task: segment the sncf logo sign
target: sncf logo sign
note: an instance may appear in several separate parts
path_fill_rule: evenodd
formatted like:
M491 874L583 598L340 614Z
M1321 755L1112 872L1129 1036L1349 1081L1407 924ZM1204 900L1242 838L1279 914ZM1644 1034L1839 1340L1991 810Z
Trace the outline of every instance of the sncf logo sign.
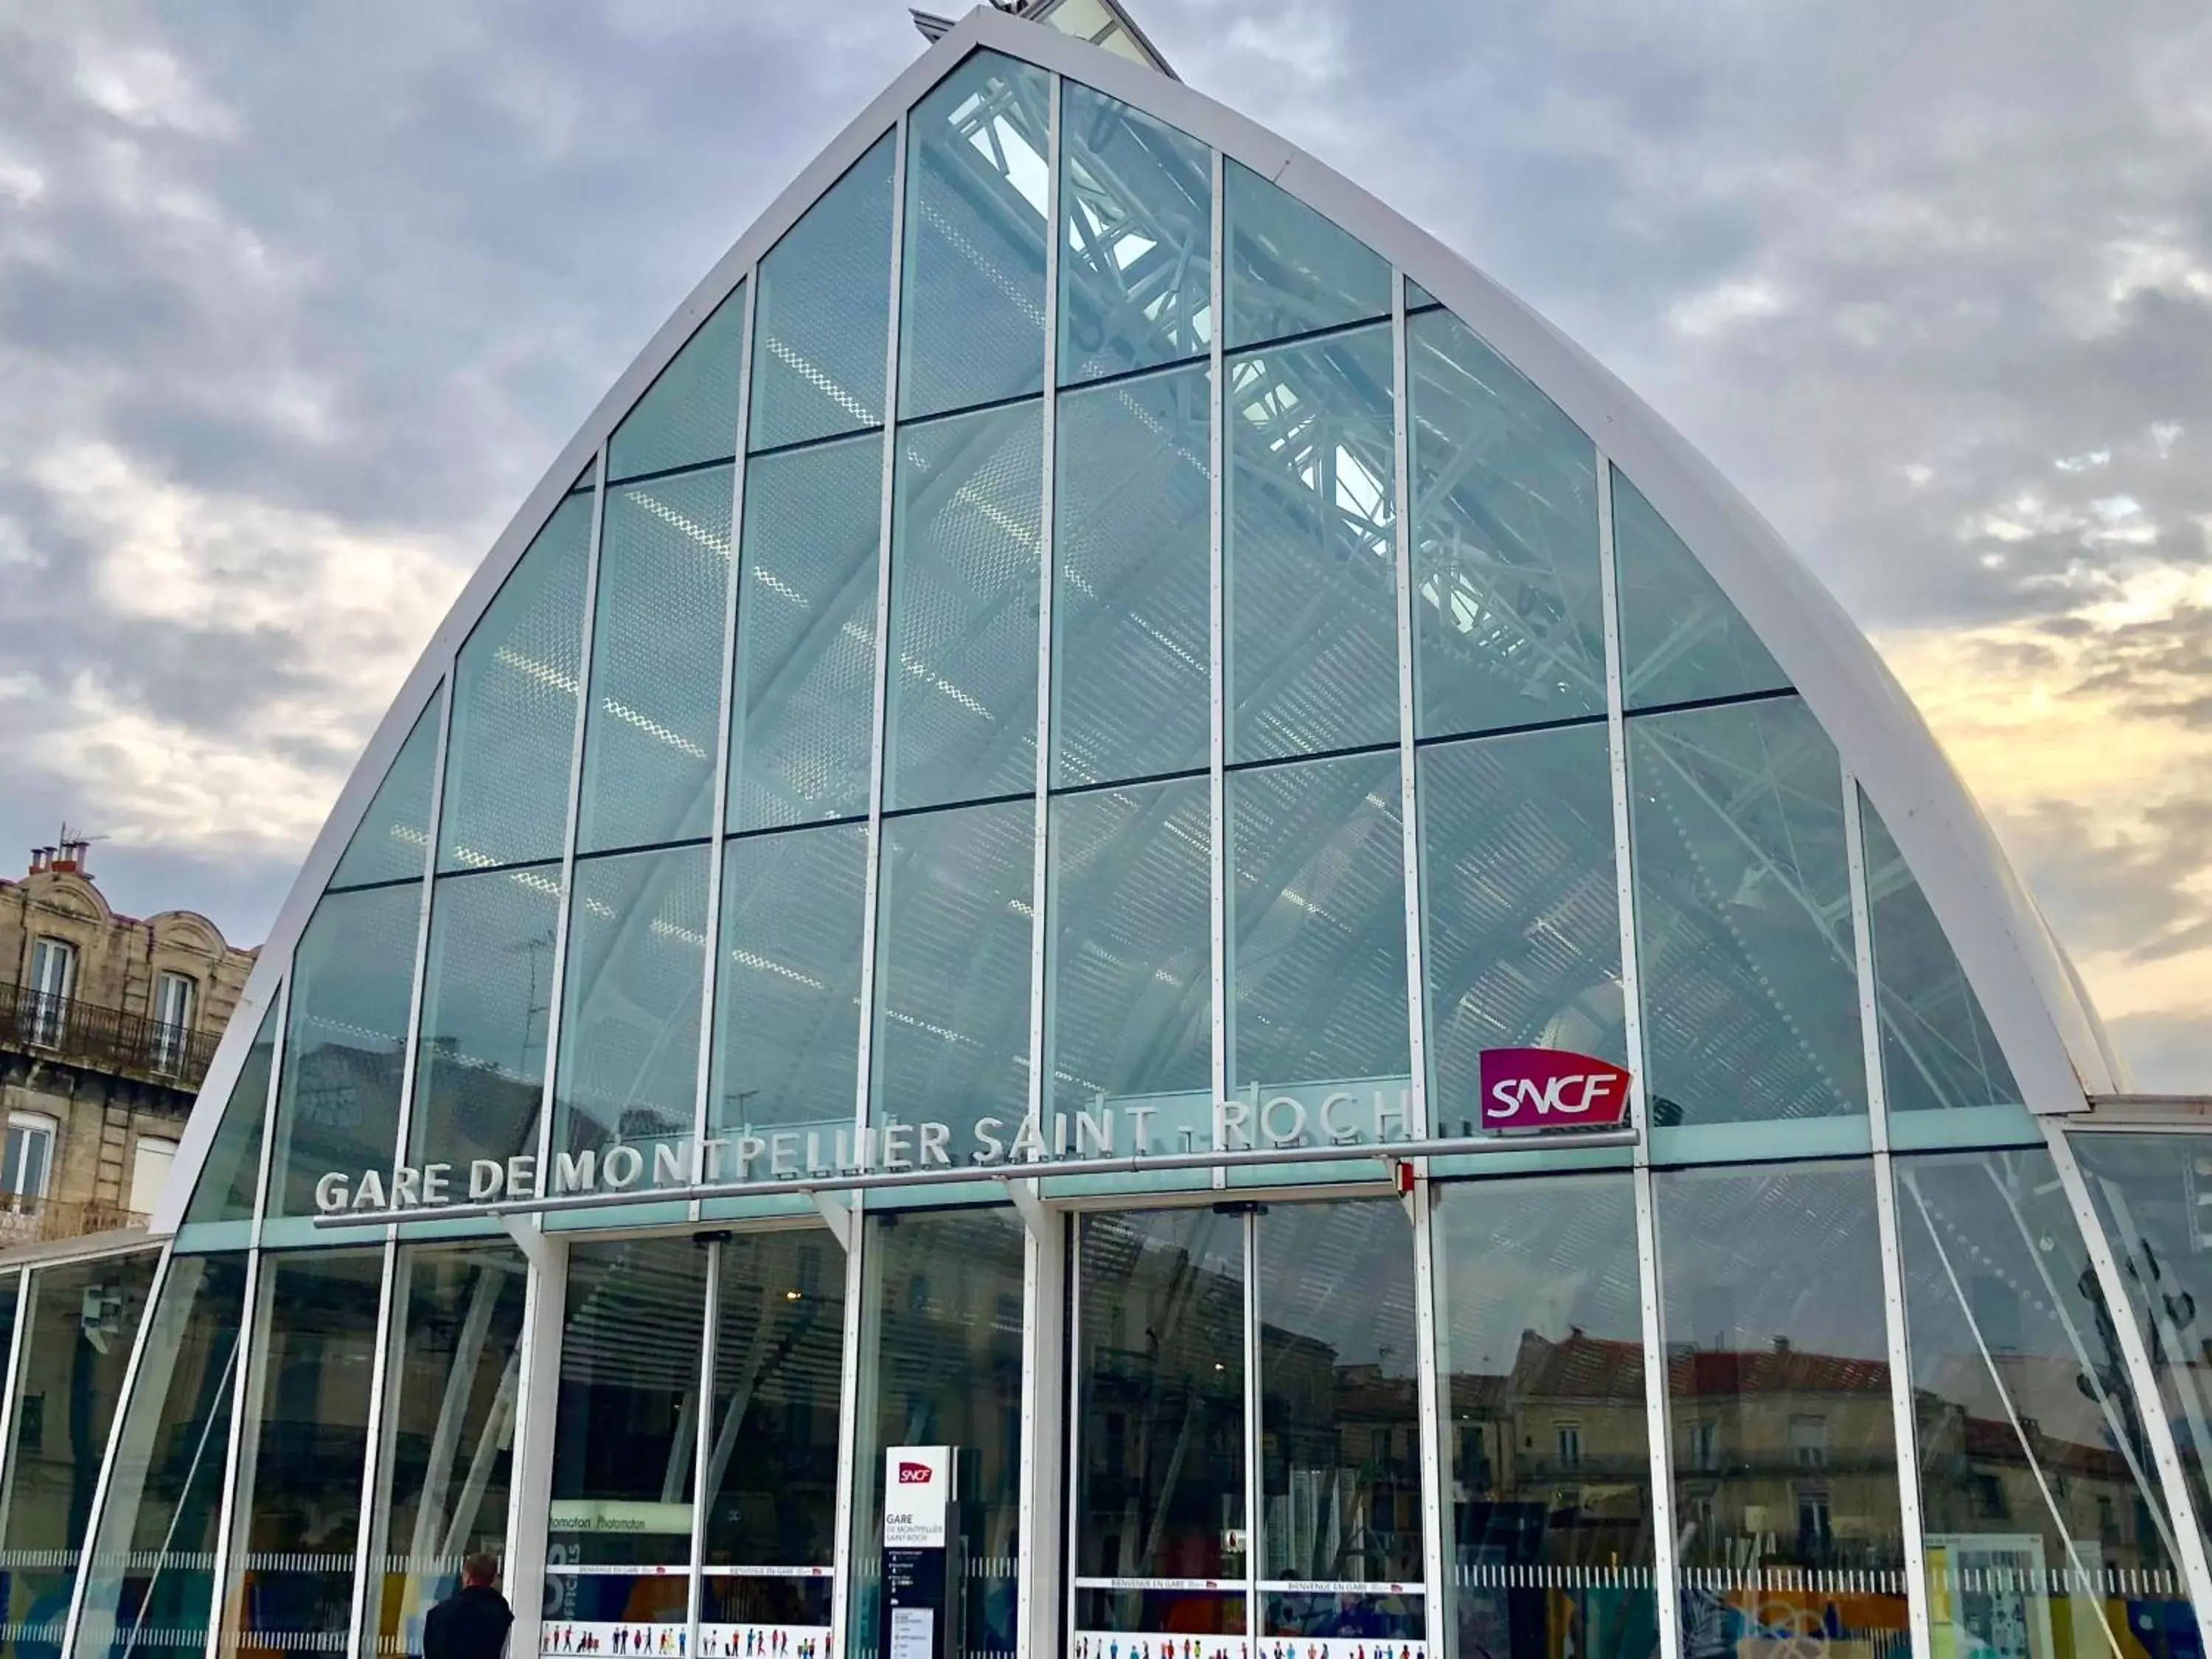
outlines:
M1599 1127L1617 1126L1625 1120L1629 1099L1630 1073L1610 1061L1568 1051L1541 1048L1486 1048L1480 1055L1481 1121L1486 1128Z
M927 1485L932 1480L933 1471L929 1464L902 1460L897 1465L897 1479L900 1486Z

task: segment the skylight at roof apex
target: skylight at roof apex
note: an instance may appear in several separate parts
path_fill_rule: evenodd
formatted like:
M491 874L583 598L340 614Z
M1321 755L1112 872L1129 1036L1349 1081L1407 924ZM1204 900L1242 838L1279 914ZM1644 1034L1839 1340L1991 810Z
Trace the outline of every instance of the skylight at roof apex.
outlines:
M1118 0L988 0L994 9L1036 22L1089 42L1176 80L1181 78ZM925 40L933 45L954 27L957 19L914 7L909 16Z

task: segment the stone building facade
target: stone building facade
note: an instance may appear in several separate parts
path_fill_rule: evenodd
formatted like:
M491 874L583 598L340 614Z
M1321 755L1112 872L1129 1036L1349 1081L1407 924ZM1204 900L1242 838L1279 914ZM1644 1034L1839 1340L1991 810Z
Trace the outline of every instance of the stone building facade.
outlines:
M88 873L84 842L67 841L33 852L25 877L0 882L0 1112L4 1112L4 1139L0 1139L0 1242L14 1243L137 1224L152 1207L208 1063L251 969L256 953L233 946L206 916L177 909L142 919L116 913Z

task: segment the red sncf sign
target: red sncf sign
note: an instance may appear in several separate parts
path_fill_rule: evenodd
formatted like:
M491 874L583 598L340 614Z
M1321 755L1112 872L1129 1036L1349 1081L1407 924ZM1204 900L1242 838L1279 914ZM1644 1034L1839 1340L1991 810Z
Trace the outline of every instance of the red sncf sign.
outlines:
M1483 1126L1486 1128L1598 1127L1620 1125L1625 1119L1629 1101L1630 1073L1608 1060L1565 1050L1537 1048L1486 1048L1480 1054L1480 1087Z
M902 1460L898 1465L897 1478L901 1486L929 1484L933 1477L933 1469L928 1464Z

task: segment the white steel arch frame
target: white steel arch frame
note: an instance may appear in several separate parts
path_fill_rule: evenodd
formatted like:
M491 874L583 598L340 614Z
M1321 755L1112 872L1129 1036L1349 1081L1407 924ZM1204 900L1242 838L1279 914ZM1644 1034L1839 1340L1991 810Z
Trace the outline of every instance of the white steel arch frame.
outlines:
M458 651L555 506L599 453L615 427L696 331L817 199L969 53L987 48L1080 82L1170 124L1308 203L1433 294L1555 403L1638 485L1764 641L1864 787L1905 854L1982 1002L2031 1110L2078 1113L2090 1095L2124 1088L2123 1073L2074 972L2001 854L1985 823L1897 682L1837 602L1711 464L1595 360L1459 256L1325 165L1210 98L1094 46L980 6L908 68L806 167L678 307L556 459L463 589L371 739L282 905L246 995L252 1006L265 1004L343 850L411 726L453 670ZM155 1224L174 1229L205 1158L220 1110L196 1110ZM253 1034L234 1020L203 1085L202 1103L225 1098Z

